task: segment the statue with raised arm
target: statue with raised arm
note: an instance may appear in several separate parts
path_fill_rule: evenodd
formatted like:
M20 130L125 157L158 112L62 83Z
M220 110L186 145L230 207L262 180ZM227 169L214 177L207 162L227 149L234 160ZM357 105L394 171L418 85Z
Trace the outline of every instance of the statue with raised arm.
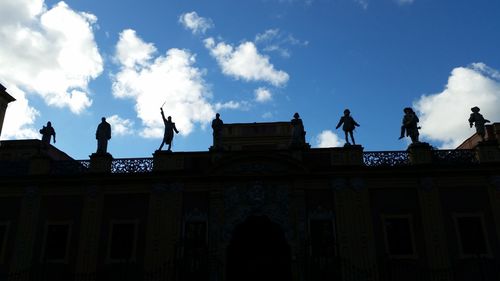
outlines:
M413 144L415 143L419 143L419 131L420 127L418 127L418 124L419 120L412 108L408 107L407 107L403 110L405 114L402 121L401 132L399 139L405 138L405 134L410 137Z
M105 117L102 117L101 122L98 126L96 131L97 147L97 154L106 154L107 152L107 148L108 142L111 138L111 125L107 122Z
M212 124L213 134L213 144L212 148L216 150L221 150L222 148L222 136L223 122L220 118L220 114L216 112L216 116L214 120L213 118Z
M47 122L47 126L43 126L39 131L41 135L42 133L42 137L41 141L43 145L49 145L50 143L51 137L53 137L53 140L55 144L56 142L56 134L54 129L52 126L51 121Z
M490 122L490 121L486 119L479 113L480 109L480 108L476 106L471 108L472 114L471 112L469 119L468 119L471 129L474 124L477 133L481 138L483 142L485 139L485 124Z
M179 132L176 127L172 120L171 116L169 116L166 119L162 108L160 108L162 117L164 124L165 128L164 135L162 142L158 150L161 151L162 147L163 149L164 144L168 144L168 148L167 151L171 151L171 147L173 138L174 136L174 131L177 135Z
M350 115L350 110L345 108L344 112L344 116L341 117L338 124L337 123L336 129L338 129L342 124L343 126L342 128L345 134L346 145L350 145L348 138L348 134L350 135L353 145L355 145L355 141L353 136L353 132L355 128L360 126Z
M292 134L291 146L295 147L299 147L305 145L305 137L306 133L304 129L303 123L298 113L297 112L293 115L294 119L291 120Z

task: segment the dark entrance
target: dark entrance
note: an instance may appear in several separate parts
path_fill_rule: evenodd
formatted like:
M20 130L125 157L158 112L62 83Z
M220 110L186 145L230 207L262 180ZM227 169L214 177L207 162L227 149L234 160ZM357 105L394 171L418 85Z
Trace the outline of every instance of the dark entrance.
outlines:
M227 250L227 281L273 280L274 281L291 281L291 261L290 248L285 238L283 230L277 224L270 221L270 219L264 216L251 216L235 228L232 238Z

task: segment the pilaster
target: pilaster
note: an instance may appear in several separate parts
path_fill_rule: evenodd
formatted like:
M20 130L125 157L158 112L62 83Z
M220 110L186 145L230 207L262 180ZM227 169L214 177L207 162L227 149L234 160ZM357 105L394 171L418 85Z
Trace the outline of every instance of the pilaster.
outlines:
M439 191L434 185L432 178L422 178L418 190L418 198L420 206L420 212L422 223L425 242L426 257L429 269L429 272L437 272L436 274L430 276L430 280L435 281L441 281L452 280L452 276L445 270L439 273L441 269L449 269L451 265L449 255L445 229L444 228L444 221L443 212L441 206Z
M18 223L15 243L14 252L10 268L10 272L17 272L28 269L31 267L33 256L33 252L36 234L39 220L40 196L39 188L35 186L30 186L25 189L25 194L22 200L20 213ZM29 276L21 275L19 280L28 280Z
M95 273L97 269L99 249L99 242L101 227L103 203L103 196L102 187L94 186L90 186L86 188L82 215L82 219L79 242L79 246L76 267L76 275L78 281L90 281L95 280Z

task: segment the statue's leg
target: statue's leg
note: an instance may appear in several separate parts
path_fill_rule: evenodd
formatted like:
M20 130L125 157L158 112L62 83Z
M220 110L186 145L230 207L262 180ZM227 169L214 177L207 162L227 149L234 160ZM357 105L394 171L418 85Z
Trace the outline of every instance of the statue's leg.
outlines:
M355 145L355 140L353 135L353 131L349 131L349 135L350 134L353 145Z
M346 144L350 144L348 138L348 131L344 131L345 135L345 138Z
M162 149L164 144L165 144L165 140L163 139L161 144L158 150L161 150Z
M399 139L405 138L404 137L405 133L405 127L403 126L401 126L401 130Z

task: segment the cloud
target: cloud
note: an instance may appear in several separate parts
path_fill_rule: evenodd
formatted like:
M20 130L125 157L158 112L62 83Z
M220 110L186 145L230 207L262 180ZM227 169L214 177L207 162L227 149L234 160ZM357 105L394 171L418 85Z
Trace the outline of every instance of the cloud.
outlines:
M269 62L269 57L263 55L258 52L254 42L242 42L239 46L235 47L224 42L220 42L216 44L214 39L210 37L204 40L205 46L209 50L211 55L216 59L224 74L231 76L237 79L242 79L248 81L262 81L267 82L275 86L282 86L286 84L289 79L289 75L285 72L274 68L274 65Z
M6 113L2 130L2 139L29 139L38 138L41 136L33 126L35 120L40 114L37 110L29 105L24 92L14 85L6 84L3 86L7 87L7 92L17 100L9 104Z
M419 114L421 128L420 132L423 137L429 140L439 142L442 148L455 148L476 131L469 128L468 119L471 112L470 107L477 106L481 108L481 112L485 118L494 121L500 120L500 76L500 72L489 67L483 63L474 63L466 67L458 67L453 69L444 90L438 93L429 95L424 95L414 102L414 106Z
M369 0L354 0L354 2L355 2L361 6L364 10L368 9L369 2L367 1Z
M73 10L65 2L59 2L50 9L46 8L43 0L5 0L0 2L0 58L0 76L4 83L18 88L28 94L34 93L41 96L48 105L58 107L67 107L74 113L79 114L92 104L87 88L89 81L99 76L103 68L103 63L94 38L93 27L97 19L94 15Z
M179 22L187 29L192 30L190 31L194 34L203 34L209 29L213 27L214 25L211 19L198 16L198 15L195 11L187 13L182 14L179 18Z
M116 58L120 66L120 71L112 76L113 84L113 95L118 98L130 98L135 100L135 109L138 117L142 122L143 127L140 136L148 138L159 138L163 136L164 125L160 113L160 107L162 103L166 115L171 116L177 127L184 136L192 132L196 122L205 125L215 116L214 108L208 101L211 95L203 78L204 71L195 67L195 56L188 51L174 48L170 49L164 54L153 57L154 46L149 43L145 43L133 30L124 30L120 35L117 50ZM139 59L127 60L127 49L133 54L140 54ZM142 46L143 50L138 50L137 46Z
M255 99L257 102L264 103L272 100L272 94L270 90L264 87L259 87L254 91L255 97Z
M413 0L394 0L397 4L402 5L408 5L413 3L415 1Z
M112 135L115 136L123 136L130 135L134 134L134 128L133 130L134 122L129 119L124 119L115 114L111 116L106 118L106 121L109 122L112 128Z
M289 58L291 56L291 52L287 46L300 46L305 47L310 43L307 41L302 41L296 38L291 34L287 34L281 31L277 28L273 29L269 29L261 33L257 34L254 41L258 45L264 45L263 51L268 52L277 52L281 56L285 58Z
M320 133L315 137L316 147L322 148L333 147L338 147L342 145L342 143L340 139L337 134L330 130L325 130Z
M214 106L215 110L226 109L239 109L246 105L246 104L242 102L230 101L229 102L221 103L215 103Z

